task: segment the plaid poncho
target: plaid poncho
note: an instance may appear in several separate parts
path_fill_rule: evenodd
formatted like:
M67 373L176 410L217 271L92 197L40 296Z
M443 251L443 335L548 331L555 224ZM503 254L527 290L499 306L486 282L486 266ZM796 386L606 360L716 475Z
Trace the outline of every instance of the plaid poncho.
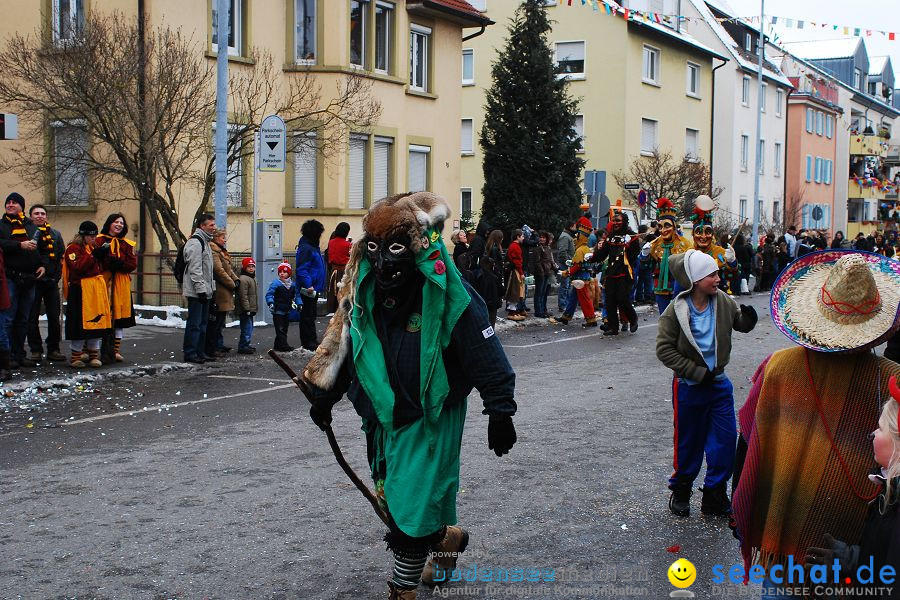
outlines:
M877 426L882 400L889 399L888 380L891 375L900 375L900 364L866 353L857 355L816 353L797 347L773 353L757 370L748 400L739 413L741 435L748 446L745 462L733 498L735 521L746 571L756 562L767 569L776 564L786 564L789 556L794 556L794 564L803 564L808 546L822 546L825 532L852 545L859 542L867 511L866 498L873 498L878 490L867 477L875 463L871 444L867 437ZM806 352L809 356L809 364L821 404L821 416L807 370ZM834 442L833 447L822 417L826 420Z

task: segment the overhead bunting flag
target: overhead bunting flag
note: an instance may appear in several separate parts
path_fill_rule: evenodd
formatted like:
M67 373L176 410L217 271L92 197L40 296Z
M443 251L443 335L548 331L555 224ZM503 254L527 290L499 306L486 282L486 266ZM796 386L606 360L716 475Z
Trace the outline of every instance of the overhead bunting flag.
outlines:
M666 14L650 11L646 12L623 7L618 4L613 4L605 0L581 0L581 5L585 6L589 3L594 11L599 11L598 2L603 4L606 15L617 16L621 15L624 20L639 20L647 23L664 24L670 24L676 19L683 22L692 21L701 22L705 19L701 17L689 17L677 14ZM866 37L871 37L873 33L879 33L891 41L896 41L896 32L881 30L866 29L847 25L831 24L771 15L765 17L764 22L768 25L773 26L777 25L789 28L806 29L810 27L830 28L835 32L842 31L845 36L853 35L859 37L865 32ZM718 23L760 23L760 15L753 15L747 17L715 18ZM770 35L774 41L780 38L770 28ZM565 0L568 6L573 6L573 0ZM562 7L564 0L557 0L557 5Z

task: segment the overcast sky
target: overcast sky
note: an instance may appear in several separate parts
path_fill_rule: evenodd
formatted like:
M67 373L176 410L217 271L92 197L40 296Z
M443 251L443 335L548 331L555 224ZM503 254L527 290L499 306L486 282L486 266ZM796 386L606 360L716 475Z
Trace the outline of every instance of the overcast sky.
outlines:
M794 19L794 28L788 28L780 24L775 24L775 31L783 41L802 41L843 38L842 31L835 32L832 27L822 28L821 23L862 29L862 35L869 56L890 55L896 79L900 80L900 2L894 0L765 0L765 14L768 22L770 16ZM760 14L760 0L727 0L738 16L743 17ZM896 41L889 41L887 36L880 34L880 30L896 32ZM796 20L805 20L806 24L803 30L796 29ZM870 37L865 36L865 29L873 30ZM816 28L811 28L809 21L817 22ZM894 87L900 87L899 81Z

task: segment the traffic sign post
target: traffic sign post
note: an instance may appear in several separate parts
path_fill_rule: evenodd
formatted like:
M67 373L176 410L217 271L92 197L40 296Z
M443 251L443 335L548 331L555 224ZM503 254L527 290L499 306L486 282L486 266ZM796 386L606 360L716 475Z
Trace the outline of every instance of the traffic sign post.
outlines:
M286 128L283 119L276 115L270 115L263 120L260 129L259 158L258 163L260 171L269 172L284 172L286 160Z

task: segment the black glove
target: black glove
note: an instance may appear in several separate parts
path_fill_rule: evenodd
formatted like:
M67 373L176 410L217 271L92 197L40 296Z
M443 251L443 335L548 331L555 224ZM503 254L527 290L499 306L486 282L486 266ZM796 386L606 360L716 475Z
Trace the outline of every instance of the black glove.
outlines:
M758 316L756 311L752 306L740 304L740 308L741 312L744 318L749 320L752 324L754 327L758 321Z
M706 385L713 383L717 374L711 370L707 370L707 371L702 380L701 379L701 384Z
M101 259L108 255L110 248L110 244L106 243L102 245L94 248L92 252L93 255L98 258Z
M120 258L116 257L112 257L109 259L109 263L112 270L117 271L124 271L124 262Z
M493 450L498 457L508 453L512 446L516 443L517 437L511 416L499 415L489 415L488 437L489 449Z
M204 302L205 302L209 299L208 298L206 293L199 293L197 297L199 301Z
M318 427L324 431L331 425L332 419L332 406L326 404L322 405L312 404L309 413L312 420Z

